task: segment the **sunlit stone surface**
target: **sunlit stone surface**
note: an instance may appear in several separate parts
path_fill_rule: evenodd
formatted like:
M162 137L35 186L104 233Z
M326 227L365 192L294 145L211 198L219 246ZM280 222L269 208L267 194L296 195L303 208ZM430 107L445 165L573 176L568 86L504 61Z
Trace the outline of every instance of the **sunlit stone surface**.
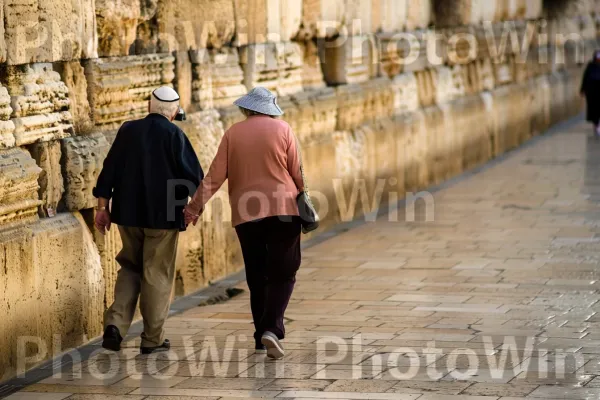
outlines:
M114 259L122 246L116 226L104 237L93 228L95 198L90 194L117 130L124 121L144 117L152 90L164 84L177 88L188 119L177 124L186 132L206 172L228 127L244 118L233 102L258 84L274 91L301 146L309 186L322 213L322 231L402 200L447 180L518 147L558 123L580 113L579 87L584 64L597 46L599 1L587 0L143 0L0 0L0 183L0 338L0 382L17 375L17 338L28 334L41 337L49 352L21 367L29 369L53 354L88 342L102 333L102 311L112 300L118 265ZM549 321L544 304L571 304L543 285L535 288L541 304L528 295L511 303L492 294L517 285L538 285L543 277L559 285L584 278L566 267L551 273L543 269L531 274L517 260L544 257L554 249L529 240L561 225L564 204L580 204L578 181L582 163L572 141L558 139L554 148L568 147L576 160L554 170L540 159L535 178L527 174L533 162L520 165L506 182L493 173L484 186L468 187L452 194L451 220L405 232L411 225L381 226L343 242L335 237L307 257L299 276L299 291L290 306L290 351L309 351L305 345L330 331L348 338L361 332L369 353L389 353L398 342L452 339L451 343L479 345L473 331L505 335L499 324L534 325ZM290 354L292 381L257 384L247 381L195 381L187 375L154 385L168 388L140 393L133 378L112 389L96 388L95 395L124 397L201 395L205 397L359 398L343 394L354 390L371 399L415 398L421 394L523 398L533 393L539 398L561 398L565 395L527 377L529 391L516 383L508 392L487 386L485 373L471 386L449 378L441 382L399 381L384 372L376 381L354 381L345 360L323 368L332 378L299 380L316 376L306 354ZM230 213L226 185L209 204L201 222L180 236L174 296L190 294L240 270L243 264ZM177 334L231 336L248 332L247 298L189 312L191 321L171 320L167 329L178 345ZM594 327L593 310L574 307L551 311L553 315L582 316L568 332L558 320L538 338L572 336ZM511 43L509 27L520 40L531 39L527 55ZM33 387L67 395L80 391L59 385ZM578 226L562 235L569 240L591 233ZM503 248L496 247L505 227L512 241ZM521 221L534 231L523 235L527 244L520 247ZM537 229L538 206L551 205ZM581 36L585 51L573 40L563 41L570 33ZM596 398L595 384L577 398ZM592 210L584 208L569 218L577 221ZM515 318L488 323L493 316L508 314ZM514 216L527 209L536 215L519 220ZM467 310L478 315L464 320L455 316ZM51 335L61 336L62 349L55 349ZM569 382L581 386L587 380L574 375ZM306 277L315 278L308 290L302 290ZM598 348L592 331L587 348ZM217 384L232 391L211 393ZM554 257L573 257L577 254L556 252ZM588 296L589 282L577 296ZM237 385L260 392L239 392ZM515 203L511 196L529 193ZM288 387L308 390L283 393ZM475 225L483 217L489 225ZM487 294L478 299L478 287ZM248 365L249 375L259 367Z

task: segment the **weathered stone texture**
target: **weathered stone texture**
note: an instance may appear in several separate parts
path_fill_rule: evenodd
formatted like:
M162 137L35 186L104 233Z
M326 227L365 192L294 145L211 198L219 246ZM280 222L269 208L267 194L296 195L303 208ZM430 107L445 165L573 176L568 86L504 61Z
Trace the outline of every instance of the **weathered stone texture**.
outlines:
M16 142L14 135L15 126L13 121L10 118L13 111L11 107L11 98L6 88L1 86L0 87L0 149L14 146Z
M331 85L349 84L367 81L371 77L376 75L373 70L378 67L376 55L376 45L372 36L363 35L365 36L354 36L343 39L336 39L329 41L321 41L319 48L319 52L323 68L324 80Z
M114 289L118 273L120 266L115 258L122 248L122 243L117 225L112 225L110 230L103 235L98 230L94 228L94 219L96 211L92 209L81 212L85 217L88 228L90 229L99 254L102 270L104 285L104 307L107 308L114 302Z
M166 54L151 54L147 55L96 59L88 61L85 67L91 109L96 126L106 129L117 129L124 121L143 117L147 112L148 103L152 90L162 85L170 85L174 78L174 57Z
M92 191L102 167L103 162L108 152L110 146L102 133L96 133L85 136L78 136L65 139L62 142L63 161L62 161L65 184L65 191L64 202L67 209L71 211L79 210L94 207L96 201L93 196Z
M321 89L301 92L290 96L281 98L278 103L285 111L285 119L290 125L301 143L311 143L321 141L329 136L335 130L336 126L337 108L338 106L334 90L330 88Z
M408 8L406 29L409 31L417 29L424 29L428 27L431 22L433 14L432 9L431 0L410 0L408 3Z
M190 114L185 122L178 122L178 124L184 131L188 137L197 155L204 170L207 171L217 151L221 139L224 134L224 130L219 113L215 110L209 110L207 111L197 112Z
M138 26L150 19L155 15L157 7L157 0L95 0L96 17L98 28L98 52L101 57L112 56L123 56L135 54L135 44Z
M189 227L187 231L181 235L178 248L176 294L181 295L193 292L204 286L210 282L233 272L237 263L235 258L238 252L236 242L235 232L231 227L231 215L226 184L207 205L201 221L196 227ZM224 129L218 112L214 110L190 113L187 120L179 124L188 137L197 155L204 170L208 171L224 133Z
M322 88L326 85L325 82L318 52L318 48L315 41L311 40L299 43L303 55L302 72L301 70L302 78L302 87L306 90Z
M32 222L37 219L37 207L43 203L38 198L38 179L41 169L36 165L35 161L28 152L20 148L14 148L6 150L0 150L0 227L3 229L10 226Z
M438 104L444 103L465 95L466 91L463 79L462 68L461 66L456 66L452 67L440 67L435 69L434 76L435 81L434 85L436 89L435 96L435 102Z
M398 113L412 112L417 110L419 107L418 82L414 73L410 72L395 76L392 81L392 88L394 95L394 110Z
M17 371L18 338L34 337L47 346L48 354L58 354L90 340L102 332L102 316L104 309L104 285L99 257L90 233L80 215L66 213L51 219L44 219L30 226L0 233L0 309L4 334L0 336L0 344L5 350L0 360L0 371L5 372L4 377L14 376ZM60 348L54 348L53 334L60 337ZM26 368L34 367L29 363Z
M41 141L64 138L71 135L73 131L71 112L69 112L70 104L67 87L61 80L59 73L53 70L52 64L35 64L19 66L9 66L2 68L2 77L11 96L12 120L15 126L14 135L18 146Z
M333 37L340 33L342 29L344 20L344 0L303 0L302 11L302 19L299 33L299 37L303 39Z
M192 96L193 100L197 104L204 110L229 106L238 98L244 95L247 91L244 85L244 73L240 67L238 51L235 48L227 47L217 50L201 50L191 53L191 58L193 71Z
M157 18L161 45L160 52L198 50L196 49L219 48L229 44L233 39L235 31L235 21L234 2L230 0L158 0Z
M244 84L249 91L256 86L263 86L275 92L280 96L288 95L302 90L302 83L303 79L302 74L302 51L299 45L294 42L288 42L284 43L271 43L254 45L250 45L240 48L240 62L244 71Z
M51 62L55 61L97 57L96 40L96 27L94 13L94 0L5 0L3 4L4 18L4 26L1 31L3 39L0 48L1 57L3 62L5 53L7 62L12 65L34 62Z
M38 180L39 188L39 198L42 202L41 207L41 216L46 217L53 217L57 212L59 203L64 192L64 188L63 177L61 171L61 146L60 141L56 140L55 141L41 142L29 146L29 150L33 158L41 169Z
M302 15L303 0L233 0L235 11L236 33L236 44L239 46L256 44L270 42L285 42L289 41L296 36L300 26Z
M68 89L68 95L70 103L70 109L73 119L73 126L75 134L85 134L90 132L94 126L91 117L91 111L88 99L88 87L84 69L79 61L73 61L71 62L60 63L54 67L60 74L62 80Z
M406 26L409 0L372 0L372 32L398 32L404 30L405 26Z

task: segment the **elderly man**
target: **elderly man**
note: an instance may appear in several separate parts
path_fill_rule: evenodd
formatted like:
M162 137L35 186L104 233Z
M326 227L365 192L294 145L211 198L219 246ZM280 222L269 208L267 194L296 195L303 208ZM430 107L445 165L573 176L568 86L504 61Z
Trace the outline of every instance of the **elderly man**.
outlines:
M114 302L105 314L103 348L115 351L120 351L122 338L125 337L133 319L139 297L144 330L140 350L142 354L168 350L171 344L164 337L163 325L168 314L175 273L175 258L179 232L186 228L183 216L183 205L190 194L183 181L198 186L204 175L195 152L183 131L172 123L179 111L179 95L170 87L161 87L153 92L149 104L149 115L142 119L126 122L122 125L106 158L93 193L98 200L95 226L103 235L115 222L118 226L123 246L116 258L121 267L116 281ZM109 201L112 197L112 204L109 212Z

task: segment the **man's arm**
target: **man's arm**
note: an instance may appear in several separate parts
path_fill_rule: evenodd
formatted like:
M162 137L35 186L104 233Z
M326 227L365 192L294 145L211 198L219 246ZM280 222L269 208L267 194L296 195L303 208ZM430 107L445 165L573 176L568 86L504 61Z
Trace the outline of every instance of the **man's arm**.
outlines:
M117 163L120 156L122 144L122 127L117 134L113 143L104 161L102 170L98 178L96 186L93 190L93 194L98 200L95 218L95 227L103 234L110 230L111 222L109 207L109 203L114 185L114 179L118 167Z

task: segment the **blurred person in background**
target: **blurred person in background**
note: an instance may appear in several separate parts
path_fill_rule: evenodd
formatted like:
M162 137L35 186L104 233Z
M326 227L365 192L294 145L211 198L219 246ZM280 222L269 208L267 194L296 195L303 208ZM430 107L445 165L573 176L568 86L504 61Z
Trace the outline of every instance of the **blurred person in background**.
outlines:
M585 96L587 105L587 121L593 123L594 127L594 134L596 138L600 138L600 50L597 50L594 54L593 60L588 65L585 70L580 91L582 96Z
M301 224L296 196L304 189L298 145L294 134L288 123L274 118L283 115L274 95L266 88L258 87L234 102L247 118L243 121L233 125L224 135L205 179L185 209L186 223L196 223L205 205L227 179L233 223L242 249L248 286L250 291L252 313L255 329L254 339L257 351L266 350L269 358L278 359L284 357L284 350L280 342L285 336L284 315L294 287L296 274L301 264L301 250L300 246Z

